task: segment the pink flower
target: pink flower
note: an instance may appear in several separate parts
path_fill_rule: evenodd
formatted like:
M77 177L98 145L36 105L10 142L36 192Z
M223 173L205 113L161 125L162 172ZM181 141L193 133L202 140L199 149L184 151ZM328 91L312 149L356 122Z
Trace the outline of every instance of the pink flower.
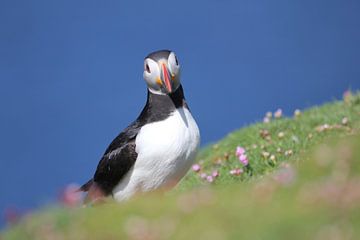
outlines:
M217 177L219 176L219 172L216 170L215 169L212 173L212 177L216 178Z
M10 208L6 208L4 212L4 216L6 221L6 223L11 224L16 224L19 220L21 216L21 214L18 209L17 209L14 207L8 207Z
M270 118L266 117L264 117L263 120L264 123L269 123L270 122Z
M201 170L201 166L199 164L195 164L192 166L192 170L195 172L199 172Z
M206 180L210 183L212 183L214 180L213 176L210 176L210 175L206 177Z
M236 149L236 156L238 157L244 154L245 154L246 151L245 150L243 147L238 146Z
M239 168L234 169L230 170L230 174L233 175L237 176L243 173L243 170Z
M81 204L82 198L81 193L78 191L79 187L77 184L69 184L63 191L60 197L61 202L66 206L69 207L73 207L77 206Z
M353 96L352 98L352 94L350 90L346 90L348 91L345 91L343 95L343 99L346 104L350 104L352 100Z
M239 156L239 161L245 166L249 165L248 164L248 160L246 155L244 154Z
M282 109L280 109L276 110L276 112L274 114L275 118L281 118L282 116Z
M200 177L203 179L207 178L207 174L206 173L202 173L201 172Z
M350 90L346 90L343 94L343 98L349 98L347 97L351 96L351 91Z

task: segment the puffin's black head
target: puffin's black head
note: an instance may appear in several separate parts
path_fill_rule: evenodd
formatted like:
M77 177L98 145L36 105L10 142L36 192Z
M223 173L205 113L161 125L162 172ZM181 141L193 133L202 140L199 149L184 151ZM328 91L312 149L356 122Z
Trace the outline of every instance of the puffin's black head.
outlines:
M175 91L179 87L180 83L180 66L176 56L174 52L167 50L161 50L149 54L144 61L144 71L143 76L147 84L150 91L157 94L169 94Z

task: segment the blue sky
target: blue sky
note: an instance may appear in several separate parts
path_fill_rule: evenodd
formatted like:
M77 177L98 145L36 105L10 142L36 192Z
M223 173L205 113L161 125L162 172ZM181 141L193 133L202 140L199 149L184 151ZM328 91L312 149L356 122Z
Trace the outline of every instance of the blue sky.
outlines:
M305 108L341 97L348 87L360 89L360 2L355 0L281 1L258 0L140 1L99 1L0 0L0 146L1 152L0 173L0 212L9 205L24 209L50 202L62 187L71 182L82 183L91 177L103 152L112 139L138 115L146 100L146 87L142 77L143 59L149 52L160 49L172 49L176 52L182 67L182 81L187 99L201 130L203 145L218 140L233 130L262 119L264 112L281 108L290 116L295 108Z

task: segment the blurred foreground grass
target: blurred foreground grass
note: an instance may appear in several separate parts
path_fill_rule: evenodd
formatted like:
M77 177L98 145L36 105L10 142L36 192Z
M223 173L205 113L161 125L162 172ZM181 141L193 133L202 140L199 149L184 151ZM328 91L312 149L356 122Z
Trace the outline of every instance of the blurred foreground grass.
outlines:
M257 124L233 133L215 145L203 150L198 159L201 169L197 172L190 172L177 189L164 195L157 193L140 196L121 204L110 202L96 207L80 208L52 207L27 215L17 224L8 228L3 234L2 239L360 239L360 96L355 94L344 101L334 103L311 109L293 119L281 119L273 120L268 123ZM234 153L235 149L239 144L246 149L250 165L245 167L239 162ZM202 173L209 175L214 171L219 171L212 184L200 177ZM239 167L245 171L239 175L230 175L229 170ZM323 140L329 138L333 140Z

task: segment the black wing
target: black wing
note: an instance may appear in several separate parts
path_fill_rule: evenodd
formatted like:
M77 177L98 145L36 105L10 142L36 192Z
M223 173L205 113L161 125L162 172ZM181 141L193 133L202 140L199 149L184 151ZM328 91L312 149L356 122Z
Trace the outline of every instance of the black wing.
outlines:
M130 169L134 164L137 157L135 141L137 135L141 127L142 126L136 121L128 127L114 139L105 152L98 165L95 173L93 179L90 180L81 187L80 190L85 191L90 191L91 187L96 188L100 191L106 196L111 194L113 189Z

